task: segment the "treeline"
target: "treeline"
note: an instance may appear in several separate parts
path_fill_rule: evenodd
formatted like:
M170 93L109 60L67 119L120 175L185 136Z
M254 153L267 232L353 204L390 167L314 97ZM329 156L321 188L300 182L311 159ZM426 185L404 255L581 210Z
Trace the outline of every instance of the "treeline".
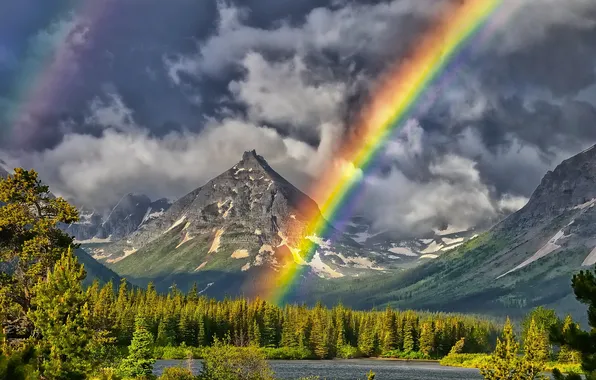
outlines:
M498 325L489 320L467 316L386 309L382 311L357 311L339 305L330 309L320 304L312 308L302 305L288 305L281 307L260 299L250 300L242 298L219 301L199 296L196 285L186 296L174 287L168 294L160 295L150 283L146 290L132 288L123 280L116 290L111 283L101 286L96 282L87 290L94 327L98 330L109 331L120 346L127 346L131 342L136 317L143 317L158 346L188 346L199 347L210 346L215 339L227 340L233 345L242 347L247 346L299 349L306 351L313 357L322 358L386 355L393 356L407 355L429 358L445 356L459 339L465 338L465 352L489 352L500 330Z

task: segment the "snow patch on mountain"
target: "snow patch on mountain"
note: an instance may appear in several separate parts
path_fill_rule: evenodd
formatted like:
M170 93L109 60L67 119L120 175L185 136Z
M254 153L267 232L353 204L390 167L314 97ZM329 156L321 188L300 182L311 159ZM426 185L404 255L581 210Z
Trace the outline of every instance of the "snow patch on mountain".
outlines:
M389 252L402 255L416 257L419 255L417 254L410 249L406 247L397 246L388 249Z
M187 216L185 215L183 215L183 216L172 224L164 233L164 234L169 232L180 225L186 220Z
M344 277L344 275L338 272L322 261L322 260L318 251L316 251L312 259L309 264L309 265L317 275L322 278L337 278Z
M249 253L248 250L244 249L238 249L240 250L236 250L232 253L231 257L235 259L241 259L249 257Z
M432 240L432 244L431 242L425 249L420 252L423 254L429 254L437 252L441 250L444 246L443 244L438 244L436 241Z
M221 242L221 236L223 235L224 231L224 229L218 229L215 234L212 244L208 252L209 253L216 253L218 250L220 246Z
M559 230L550 240L533 255L514 268L499 276L496 278L498 279L506 275L524 267L530 264L539 259L544 257L558 249L562 247L557 244L558 240L565 236L564 230Z

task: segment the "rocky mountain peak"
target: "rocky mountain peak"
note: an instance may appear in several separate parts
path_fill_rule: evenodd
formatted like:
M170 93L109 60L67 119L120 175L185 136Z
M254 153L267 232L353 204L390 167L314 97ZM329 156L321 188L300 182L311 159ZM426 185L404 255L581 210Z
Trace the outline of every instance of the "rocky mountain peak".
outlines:
M553 170L546 173L540 184L532 195L527 205L518 213L527 218L540 218L549 217L593 201L596 197L596 145L564 161Z

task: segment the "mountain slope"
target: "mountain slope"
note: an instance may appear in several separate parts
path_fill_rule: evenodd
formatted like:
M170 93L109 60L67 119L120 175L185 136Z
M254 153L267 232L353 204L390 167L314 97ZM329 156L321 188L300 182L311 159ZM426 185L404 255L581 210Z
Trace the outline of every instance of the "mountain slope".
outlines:
M112 207L103 210L91 209L80 207L80 221L64 227L65 232L75 237L78 242L84 244L95 244L105 242L116 241L125 237L136 231L139 226L164 213L172 205L167 199L161 199L153 202L145 195L131 193L124 196Z
M561 312L570 312L584 318L585 310L574 299L570 285L572 274L596 263L596 175L596 146L561 163L554 171L547 173L526 206L497 225L489 231L467 242L457 249L447 253L434 261L403 273L391 279L376 279L360 290L361 304L392 304L403 307L473 312L488 312L514 315L540 305L552 306Z
M104 261L118 273L141 285L149 281L155 282L157 287L166 288L175 282L184 290L195 280L204 286L211 284L208 293L212 295L239 293L251 293L263 285L258 283L262 278L275 277L279 269L292 261L308 267L315 280L361 275L382 270L392 270L401 263L399 259L391 259L384 253L366 249L347 236L338 232L334 233L334 241L324 241L316 236L307 237L318 244L319 249L311 261L305 262L300 255L298 247L307 227L307 215L320 212L315 202L272 169L262 157L253 151L245 153L238 164L176 202L162 215L141 226L137 231L124 239L94 252L96 258Z

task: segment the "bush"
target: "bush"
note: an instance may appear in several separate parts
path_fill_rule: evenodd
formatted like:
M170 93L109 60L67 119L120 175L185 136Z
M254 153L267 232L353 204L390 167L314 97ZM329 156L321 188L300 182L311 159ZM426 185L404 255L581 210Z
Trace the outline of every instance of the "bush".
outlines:
M154 358L164 360L184 360L189 358L193 359L197 359L202 358L203 353L203 349L194 347L184 346L168 346L164 347L154 347L153 354Z
M119 375L117 370L113 368L103 368L99 370L97 374L91 377L91 380L121 380L121 378Z
M487 354L451 354L441 359L440 364L444 366L460 367L467 368L481 368L485 367L488 363L490 359L491 355Z
M266 359L271 360L296 360L313 359L315 358L312 352L306 348L302 347L290 348L292 347L283 347L279 348L260 348L261 352L265 355Z
M213 346L204 351L203 369L200 376L201 380L274 380L273 373L266 360L262 351L255 347L242 348L226 345L216 340Z
M196 378L191 371L185 368L179 367L169 367L164 370L162 375L158 378L161 380L195 380Z
M394 350L383 353L382 357L387 358L395 358L411 360L422 360L429 359L426 355L420 352L416 351L412 351L406 352L397 350Z
M337 354L337 358L346 359L351 359L358 358L362 357L362 353L359 351L357 347L355 347L348 345L343 345L338 349Z

